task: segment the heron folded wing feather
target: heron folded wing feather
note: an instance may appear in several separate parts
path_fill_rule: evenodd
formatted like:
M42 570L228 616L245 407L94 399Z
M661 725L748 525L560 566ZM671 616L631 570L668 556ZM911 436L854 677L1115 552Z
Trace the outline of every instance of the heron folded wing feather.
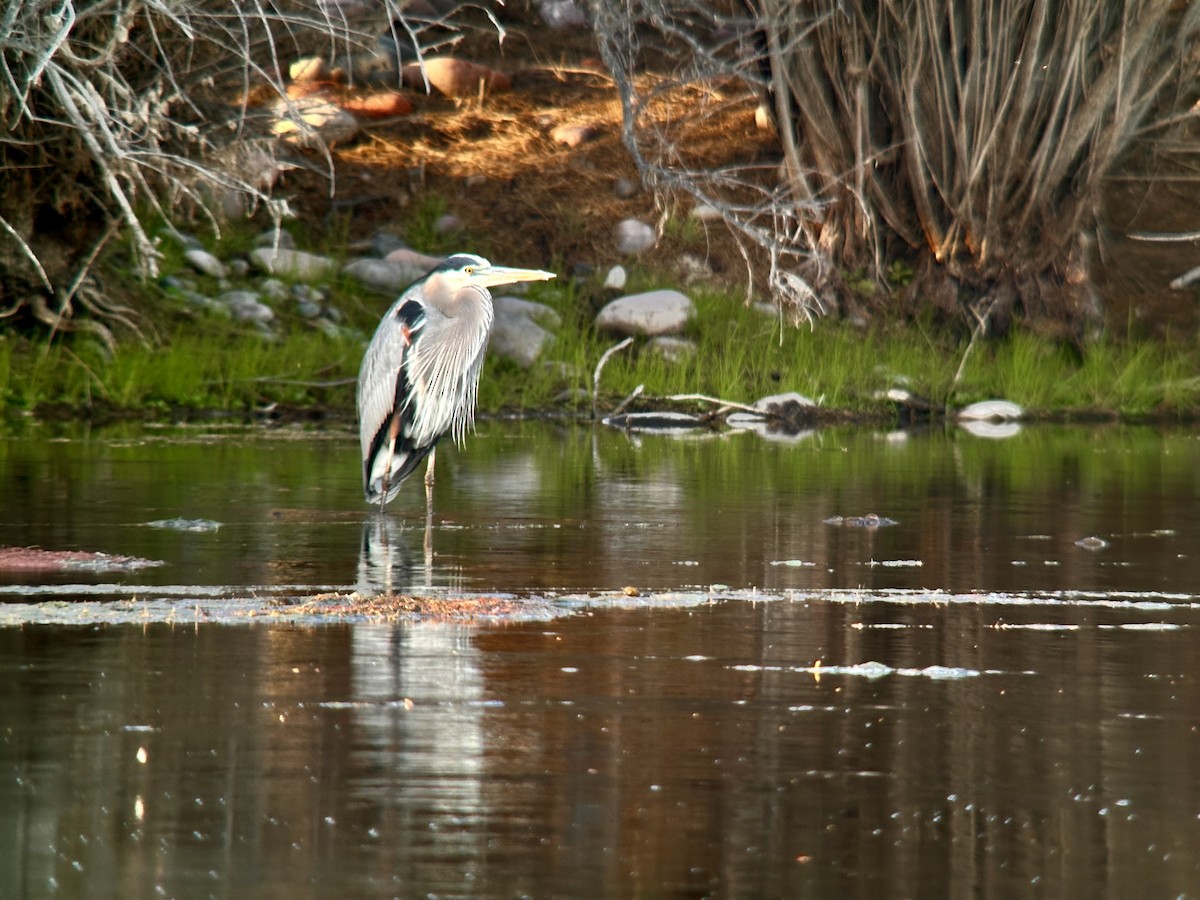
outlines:
M363 464L364 488L368 500L378 500L383 488L385 458L391 441L393 420L397 419L396 439L388 474L389 500L398 489L401 482L425 457L432 448L416 448L408 438L413 413L409 401L411 390L408 372L412 346L418 339L424 323L424 310L419 302L410 300L399 304L390 311L377 331L365 356L359 383L358 401Z

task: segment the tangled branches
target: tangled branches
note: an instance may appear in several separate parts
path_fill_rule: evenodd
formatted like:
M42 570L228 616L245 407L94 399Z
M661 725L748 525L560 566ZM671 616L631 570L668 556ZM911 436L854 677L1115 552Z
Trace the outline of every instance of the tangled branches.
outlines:
M287 61L302 52L338 54L373 39L380 29L405 27L405 20L392 0L377 6L375 22L351 22L338 4L309 0L231 3L220 0L8 0L0 16L0 317L27 311L51 329L89 329L111 343L110 324L134 326L132 311L107 298L96 282L92 267L103 246L121 231L129 237L132 267L145 276L156 273L156 244L143 223L151 216L170 224L197 211L217 225L222 198L235 194L272 206L266 192L273 174L274 150L246 99L265 88L283 96ZM78 306L91 315L77 317Z
M738 6L679 0L643 0L622 5L598 4L597 15L608 61L619 75L627 116L627 139L651 179L701 193L724 173L690 173L666 130L644 127L655 96L640 89L634 73L646 66L652 41L656 60L684 60L681 78L712 83L735 76L761 90L779 133L782 165L771 179L748 179L760 202L749 206L725 201L726 216L770 251L772 283L789 299L817 312L816 297L845 298L848 279L876 303L896 295L887 263L904 258L917 272L911 295L978 317L998 316L1014 308L1069 319L1085 316L1084 236L1095 223L1104 179L1154 123L1195 101L1194 59L1188 53L1200 24L1200 5L1160 0L1064 0L1053 5L1032 0L977 0L949 4L936 0L888 0L870 4L832 0L746 0Z

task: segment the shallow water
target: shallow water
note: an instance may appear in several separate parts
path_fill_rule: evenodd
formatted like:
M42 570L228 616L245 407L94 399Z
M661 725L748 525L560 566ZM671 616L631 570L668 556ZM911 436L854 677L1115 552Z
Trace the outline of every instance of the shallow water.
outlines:
M487 423L464 450L441 453L431 558L425 559L421 487L412 485L383 519L361 505L354 437L336 432L114 428L91 433L34 426L0 441L1 545L100 551L162 561L146 569L6 574L0 592L0 897L773 896L1200 896L1200 705L1197 577L1200 443L1190 432L1032 428L1000 442L953 431L893 434L837 429L785 440L742 434L698 438L636 437L592 427ZM387 586L437 595L511 595L518 612L501 622L330 620L275 605L282 599ZM897 522L877 529L825 521L871 513ZM219 524L204 531L150 525L175 518Z

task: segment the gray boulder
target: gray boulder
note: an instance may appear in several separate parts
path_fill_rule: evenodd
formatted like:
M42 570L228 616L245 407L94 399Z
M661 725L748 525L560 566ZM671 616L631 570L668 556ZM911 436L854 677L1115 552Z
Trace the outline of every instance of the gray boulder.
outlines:
M618 298L608 303L597 316L596 325L599 330L626 335L642 335L652 336L680 333L695 313L693 302L685 294L674 290L657 290Z
M319 280L331 276L336 270L338 264L332 259L303 251L281 248L261 247L252 251L249 256L250 261L254 266L270 275L288 277L303 281Z

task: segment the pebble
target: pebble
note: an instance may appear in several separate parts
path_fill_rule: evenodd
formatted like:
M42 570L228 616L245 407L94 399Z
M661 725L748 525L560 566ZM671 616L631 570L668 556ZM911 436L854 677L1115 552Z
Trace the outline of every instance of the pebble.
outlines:
M498 315L494 323L489 346L489 352L511 360L524 369L530 368L538 358L544 346L551 337L550 333L525 315L503 316Z
M627 277L626 271L623 266L616 265L609 269L604 282L604 287L610 289L620 290L624 289L626 283Z
M574 148L595 139L600 133L598 129L591 125L583 124L562 124L553 128L550 133L551 139L557 143Z
M542 0L537 5L543 22L549 27L556 30L575 28L587 28L589 23L586 11L574 0Z
M272 124L272 132L287 143L298 148L315 150L323 147L347 143L357 137L361 129L355 117L332 101L318 96L309 96L278 101L271 109L277 120Z
M201 273L216 278L225 278L228 273L227 267L221 260L211 253L203 249L194 248L185 251L184 258L192 267Z
M671 363L681 363L694 356L698 348L694 342L686 339L672 336L662 335L653 338L646 343L646 351L657 355Z
M617 178L613 184L614 194L619 199L629 199L636 195L639 191L639 185L630 179L622 178Z
M653 336L681 332L696 311L689 297L676 290L657 290L639 294L625 296L612 301L602 308L596 319L596 327L601 330L628 335L644 335Z
M404 66L402 72L404 84L413 90L423 93L434 90L450 98L470 98L478 96L481 90L486 93L511 89L511 78L505 73L454 57L427 57L420 63L411 63Z
M509 295L502 295L493 298L493 305L497 321L503 318L514 318L522 317L550 328L556 328L561 326L561 315L550 306Z
M422 276L445 261L446 257L426 255L414 250L404 247L388 253L384 260L418 271Z
M434 226L434 231L440 235L446 235L463 230L463 223L460 218L452 214L446 214L439 217Z
M617 251L624 255L638 254L653 248L656 244L657 238L654 228L648 224L633 218L624 220L616 226L616 241Z
M329 277L337 270L337 263L332 259L303 251L280 248L260 247L250 253L250 262L257 268L269 274L309 281Z
M284 301L289 295L288 286L282 281L274 277L263 279L258 285L258 289L262 296L273 301Z
M377 292L390 295L397 295L415 279L411 270L398 263L372 258L359 258L348 263L342 268L342 272L358 280L364 287Z
M225 304L230 310L234 321L266 324L274 320L276 314L270 307L261 302L259 295L251 291L239 290L225 292L217 297L218 302Z
M268 247L286 249L295 249L295 241L292 235L288 231L281 229L271 228L257 235L254 241L256 247Z
M701 221L716 221L722 218L720 211L708 204L701 203L696 205L692 210L691 216Z

